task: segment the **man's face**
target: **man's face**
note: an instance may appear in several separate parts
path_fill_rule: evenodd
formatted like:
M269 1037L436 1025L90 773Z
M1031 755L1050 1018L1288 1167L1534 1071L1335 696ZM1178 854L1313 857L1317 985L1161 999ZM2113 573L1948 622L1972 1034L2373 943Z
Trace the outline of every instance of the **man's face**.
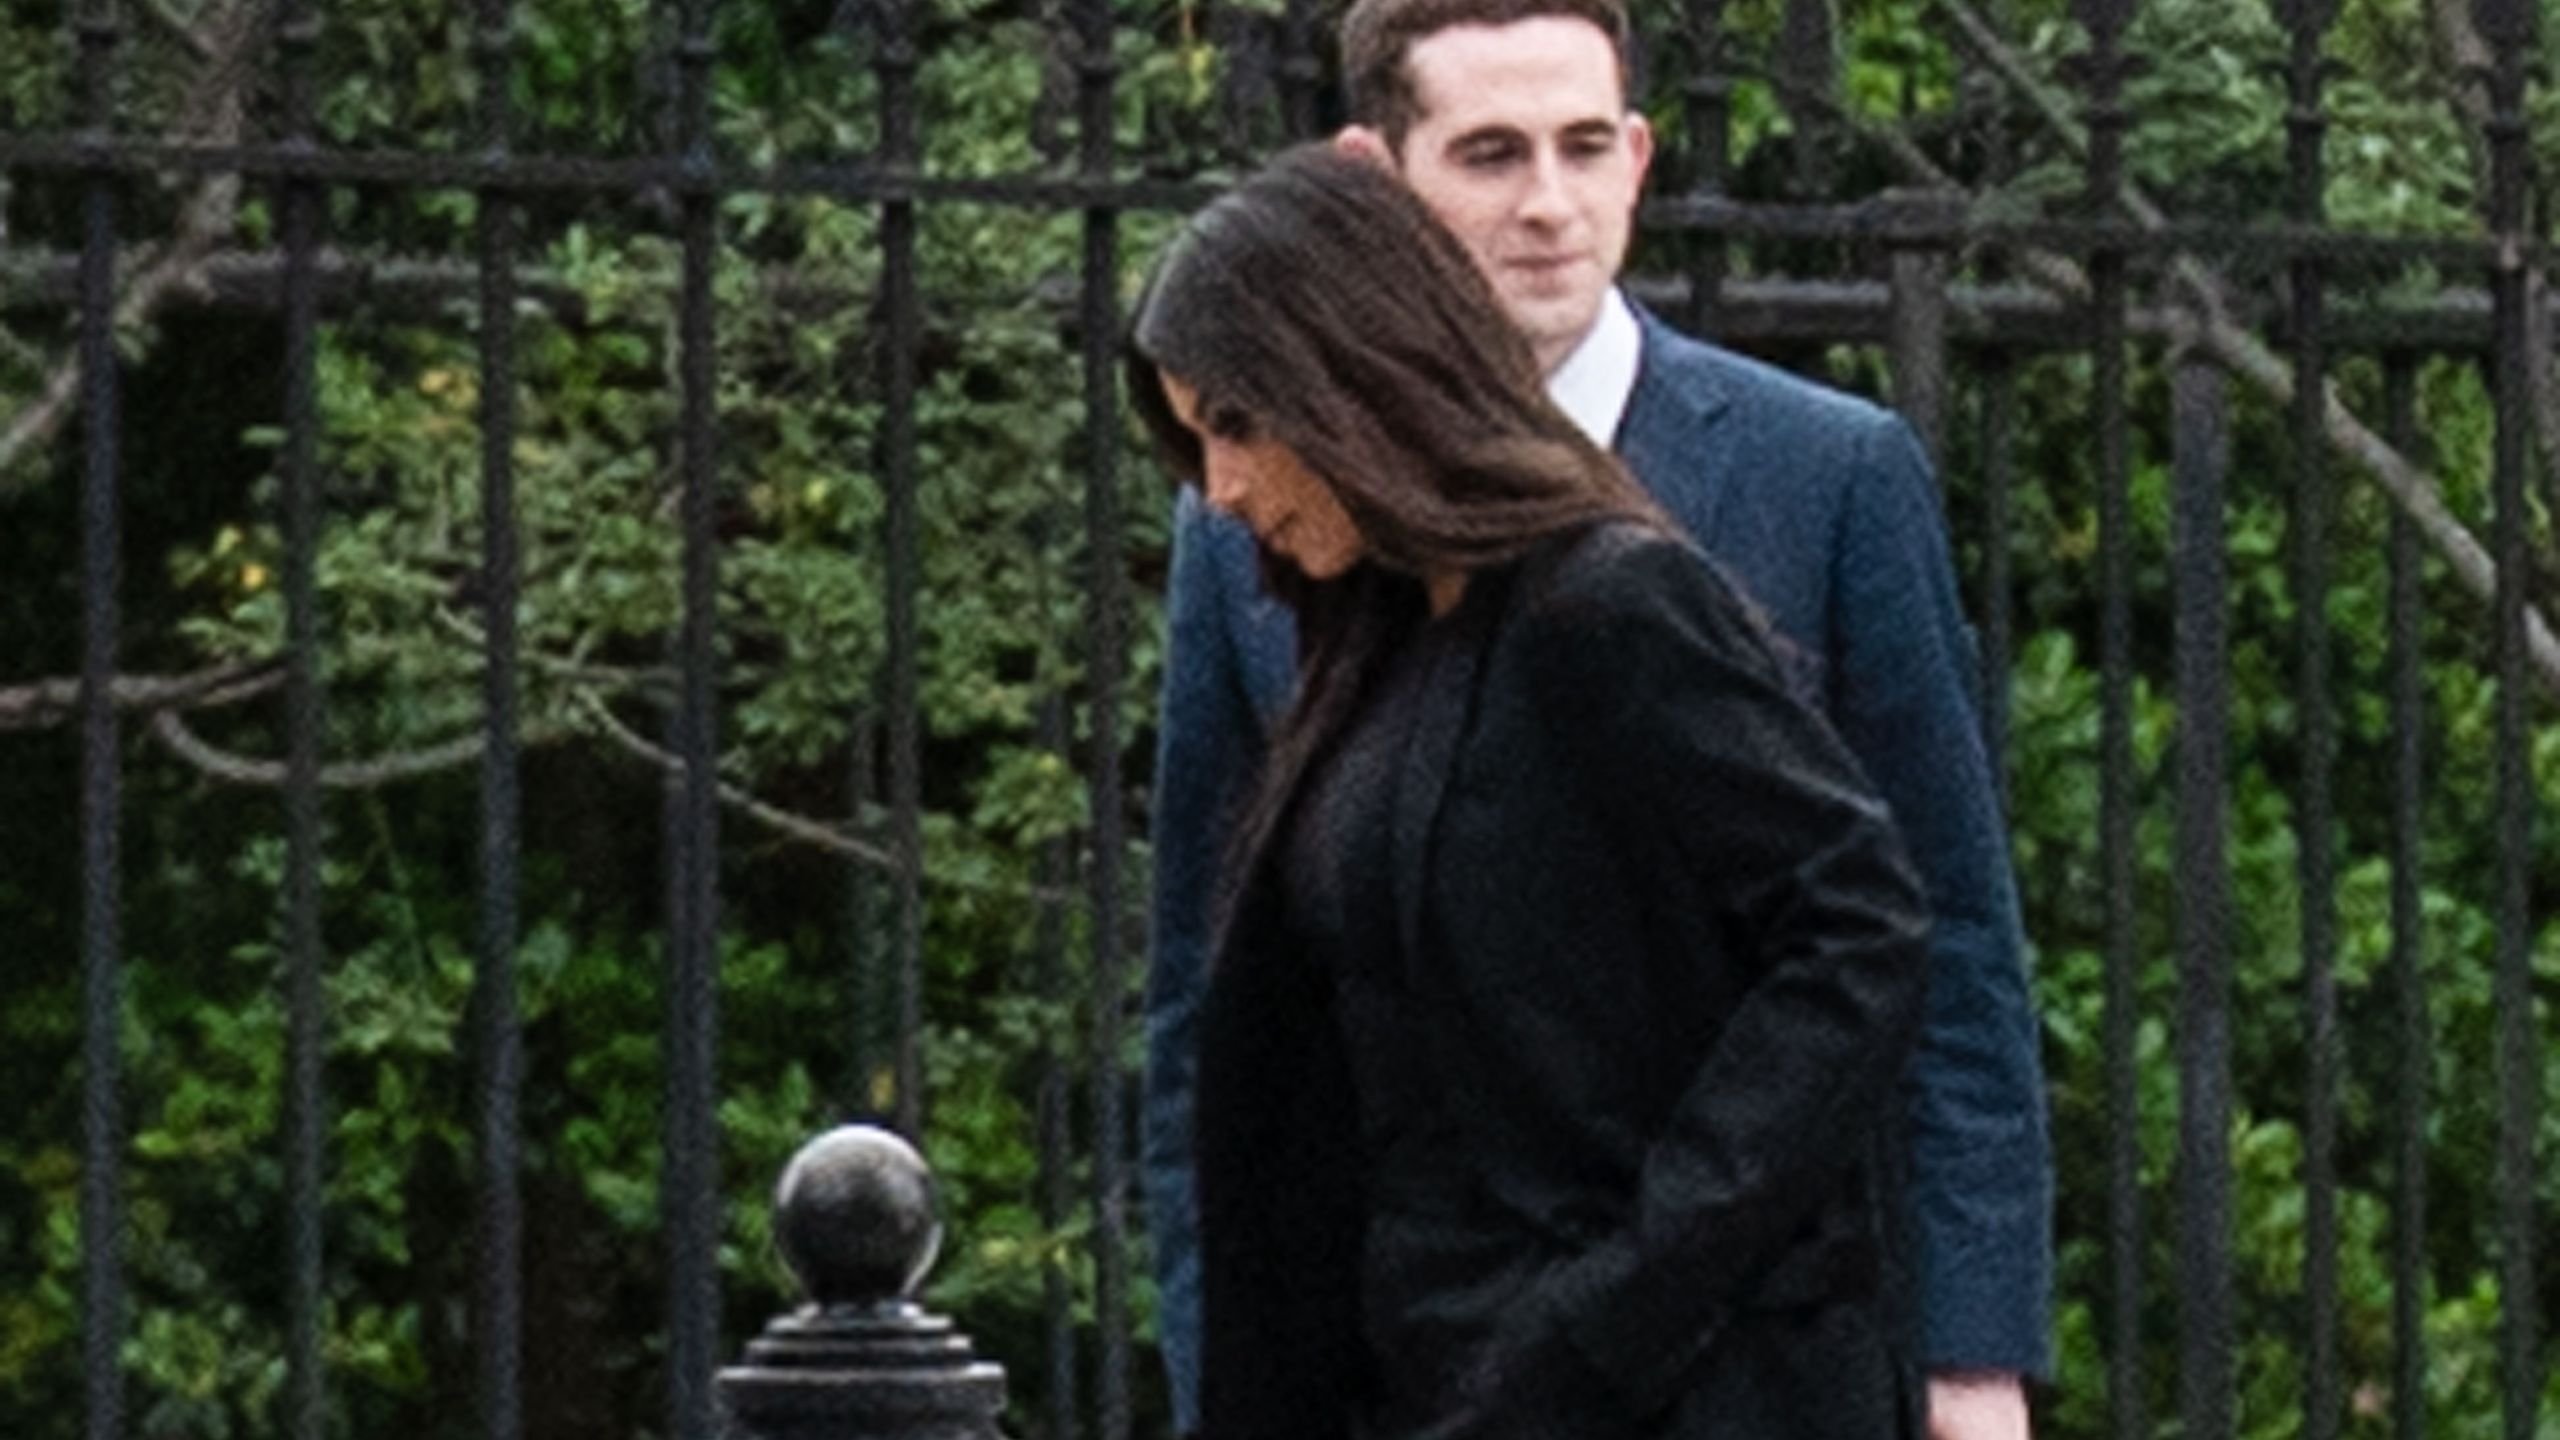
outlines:
M1395 158L1402 176L1469 249L1516 325L1528 336L1543 370L1553 370L1588 333L1625 257L1634 209L1651 153L1650 127L1626 109L1617 54L1601 29L1579 17L1543 16L1497 26L1463 25L1441 30L1410 45L1406 62L1420 110Z

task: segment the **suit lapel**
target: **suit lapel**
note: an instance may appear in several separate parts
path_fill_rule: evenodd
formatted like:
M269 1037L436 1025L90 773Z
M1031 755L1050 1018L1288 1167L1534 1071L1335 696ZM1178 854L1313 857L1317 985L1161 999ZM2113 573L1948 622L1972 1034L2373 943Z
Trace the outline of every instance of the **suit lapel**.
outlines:
M1681 352L1683 347L1661 321L1639 307L1643 344L1636 383L1619 427L1615 449L1643 486L1706 548L1712 549L1732 486L1725 475L1733 452L1720 424L1730 399L1721 377Z

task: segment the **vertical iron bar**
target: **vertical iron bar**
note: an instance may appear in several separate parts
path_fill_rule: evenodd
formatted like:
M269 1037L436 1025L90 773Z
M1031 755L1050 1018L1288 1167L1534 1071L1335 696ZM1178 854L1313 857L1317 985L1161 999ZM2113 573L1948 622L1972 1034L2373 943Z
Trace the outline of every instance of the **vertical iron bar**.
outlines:
M2016 473L2015 442L2017 379L2015 360L2006 350L1988 353L1982 362L1981 441L1984 486L1982 596L1979 604L1982 644L1981 707L1985 749L2005 815L2009 790L2008 746L2011 674L2013 663L2012 567L2009 547Z
M1279 67L1282 86L1283 114L1287 137L1291 142L1317 137L1321 124L1316 100L1323 73L1314 0L1285 0L1282 17L1282 51Z
M1049 892L1039 900L1035 930L1038 992L1044 1012L1040 1043L1041 1074L1036 1111L1041 1178L1040 1210L1043 1230L1052 1240L1065 1233L1077 1206L1072 1110L1076 1100L1071 1055L1076 1007L1068 975L1069 919L1065 895L1076 873L1076 836L1071 830L1054 837L1042 847L1038 875ZM1048 1440L1074 1440L1080 1430L1079 1359L1070 1274L1063 1246L1050 1245L1043 1262L1044 1315L1048 1346ZM1049 619L1061 615L1052 562L1073 533L1076 517L1070 492L1062 485L1050 504L1044 504L1036 530L1036 606L1046 633L1063 655L1073 645L1066 633L1047 631ZM1047 673L1037 719L1038 745L1068 776L1075 773L1074 737L1062 670ZM1081 40L1071 34L1069 41L1081 53Z
M923 917L919 691L918 594L921 585L915 412L920 318L916 263L916 211L912 199L893 199L883 204L881 227L884 328L879 468L886 485L889 780L893 849L901 865L896 881L898 1006L894 1123L903 1134L920 1139L923 1125L921 1006ZM891 170L913 170L919 154L914 79L918 58L909 37L909 0L883 0L877 9L881 33L878 60L883 161Z
M2293 261L2291 277L2295 394L2292 420L2295 491L2292 544L2297 656L2296 689L2302 740L2296 826L2308 1055L2303 1170L2305 1201L2303 1279L2306 1322L2305 1440L2337 1440L2340 1414L2335 1150L2342 1051L2335 975L2336 931L2332 785L2337 741L2330 691L2329 624L2331 493L2325 466L2324 420L2328 390L2323 266L2307 254ZM2278 11L2292 32L2288 126L2291 219L2315 228L2325 220L2325 183L2322 37L2333 16L2335 0L2281 0Z
M1072 1073L1065 1040L1071 1029L1053 1020L1073 1013L1067 966L1067 916L1062 901L1052 896L1039 901L1035 937L1039 995L1050 1022L1043 1026L1037 1120L1041 1176L1040 1210L1043 1230L1051 1238L1064 1233L1075 1208L1071 1123ZM1049 1389L1048 1440L1074 1440L1078 1430L1078 1359L1071 1290L1064 1255L1052 1247L1043 1265L1044 1314L1048 1345ZM1038 719L1040 749L1072 766L1072 739L1064 696L1053 690L1043 698ZM1054 892L1072 883L1074 864L1071 838L1062 836L1044 846L1040 868L1041 882ZM1043 526L1043 562L1055 550ZM1042 612L1052 613L1044 587Z
M677 728L682 767L669 826L673 844L666 1137L662 1198L669 1241L669 1429L676 1440L712 1440L718 1425L712 1377L718 1362L718 1127L715 1090L718 1017L718 844L715 652L718 485L714 268L717 221L709 95L713 61L712 0L680 0L678 37L681 283L678 317L683 611L678 641L681 697Z
M84 457L81 504L83 609L82 709L83 965L83 1159L81 1185L82 1308L86 1433L90 1440L118 1440L122 1432L125 1281L121 1192L122 996L120 848L121 795L120 738L113 691L119 649L121 546L119 496L120 388L113 334L117 237L116 181L102 165L84 180L84 229L79 281ZM77 22L86 113L84 137L102 151L113 142L114 98L111 59L123 32L112 0L84 0Z
M519 669L517 615L520 575L513 454L517 415L515 399L516 209L511 192L492 186L479 193L483 624L486 652L483 675L484 747L481 772L480 939L475 1012L479 1112L478 1304L479 1396L483 1434L490 1440L518 1440L522 1430L521 1216L519 1119L523 1061L515 978L519 931ZM510 0L480 0L474 44L480 83L480 143L489 158L503 160L512 148Z
M1840 71L1832 0L1786 0L1781 19L1776 68L1782 90L1781 102L1791 121L1790 150L1797 196L1807 199L1822 196L1829 190L1829 166L1825 153L1832 116L1837 112Z
M287 864L285 881L288 1013L287 1167L290 1220L286 1432L297 1440L321 1440L327 1391L323 1371L323 1154L325 1122L321 894L323 694L316 572L319 519L316 261L321 193L313 181L288 180L282 198L285 263L285 436L283 456L286 515L285 594L287 609ZM277 11L285 146L306 151L316 146L313 63L320 28L307 0L284 0Z
M2177 846L2179 974L2179 1231L2182 1433L2197 1440L2223 1440L2231 1434L2235 1336L2232 1317L2229 1134L2232 1114L2229 1027L2228 887L2224 842L2229 714L2224 492L2227 463L2227 377L2198 356L2180 358L2174 381L2176 497L2174 503L2175 644L2179 727Z
M894 1103L894 1012L891 967L880 937L880 882L863 859L847 860L844 917L848 971L852 977L853 1014L851 1018L852 1050L850 1092L858 1098L854 1110L865 1117L884 1118ZM847 832L868 833L879 760L879 724L870 699L856 705L850 727L847 758Z
M1896 245L1889 258L1888 351L1895 408L1912 427L1934 465L1943 468L1946 395L1947 256L1943 250L1921 245ZM1928 219L1942 206L1941 198L1926 191L1897 193L1893 198L1917 219Z
M1731 173L1731 80L1724 71L1723 0L1687 0L1686 17L1692 67L1683 82L1690 136L1690 193L1701 201L1723 196ZM1728 258L1722 237L1704 234L1693 237L1688 270L1690 291L1685 324L1695 335L1711 335Z
M1101 1348L1096 1387L1098 1440L1127 1440L1130 1429L1130 1364L1125 1235L1128 1222L1126 1168L1132 1142L1125 1112L1129 1080L1120 1058L1126 1002L1120 869L1125 846L1119 714L1124 656L1122 525L1119 500L1117 359L1119 254L1116 210L1095 206L1085 213L1080 322L1084 381L1089 635L1090 853L1088 861L1094 996L1092 1043L1096 1282L1095 1317ZM1078 4L1081 172L1087 180L1106 181L1114 169L1115 62L1111 0L1083 0Z
M2101 248L2090 257L2097 453L2101 602L2101 863L2105 892L2105 1014L2103 1026L2109 1118L2109 1399L2112 1440L2140 1440L2147 1433L2141 1384L2141 1286L2143 1243L2136 1039L2138 993L2134 926L2135 844L2133 805L2131 544L2126 408L2126 284L2124 251ZM2091 48L2082 58L2089 140L2086 205L2098 217L2114 216L2122 178L2122 140L2129 119L2120 97L2126 65L2118 45L2130 8L2128 0L2080 0L2075 8L2090 34Z
M2474 0L2475 18L2496 59L2490 79L2491 227L2503 250L2493 278L2495 325L2494 551L2497 559L2496 630L2499 877L2496 1064L2500 1096L2498 1193L2503 1414L2507 1440L2531 1440L2543 1370L2538 1364L2534 1252L2534 1146L2542 1056L2534 1035L2530 882L2533 785L2527 711L2526 614L2530 562L2526 489L2530 416L2527 370L2529 288L2521 250L2528 239L2526 66L2533 28L2533 8L2521 0Z
M2136 1038L2139 1017L2134 902L2135 869L2133 808L2131 555L2125 387L2124 259L2120 251L2093 256L2090 268L2096 300L2101 616L2101 865L2105 890L2105 989L2104 1049L2108 1073L2110 1220L2110 1403L2114 1440L2141 1440L2145 1430L2140 1361L2143 1228Z
M2422 1440L2426 1430L2425 1268L2426 1123L2432 1064L2430 1028L2423 976L2422 843L2424 766L2421 661L2421 554L2416 530L2405 512L2394 506L2390 537L2390 699L2394 776L2390 962L2398 1027L2392 1226L2394 1440ZM2419 439L2416 418L2417 360L2404 352L2386 356L2386 412L2390 443L2401 454L2414 456Z

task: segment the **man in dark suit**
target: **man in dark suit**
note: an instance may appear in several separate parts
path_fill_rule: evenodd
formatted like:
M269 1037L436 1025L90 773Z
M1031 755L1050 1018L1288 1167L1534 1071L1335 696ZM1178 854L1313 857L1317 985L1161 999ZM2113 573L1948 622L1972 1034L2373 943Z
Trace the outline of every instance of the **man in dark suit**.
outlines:
M1356 122L1339 141L1394 168L1467 246L1549 374L1549 392L1588 434L1608 440L1648 489L1755 598L1794 648L1803 678L1889 803L1926 883L1933 919L1926 1029L1905 1083L1904 1251L1935 1440L2023 1440L2028 1427L2023 1380L2048 1370L2051 1164L2013 877L1972 697L1974 666L1927 461L1904 425L1873 407L1681 336L1627 302L1615 287L1652 141L1624 100L1625 15L1616 0L1359 0L1343 22L1344 73ZM1259 593L1251 536L1183 490L1177 515L1158 774L1143 1166L1178 1428L1194 1424L1200 1320L1191 1123L1196 1023L1229 824L1292 688L1294 645L1285 612Z

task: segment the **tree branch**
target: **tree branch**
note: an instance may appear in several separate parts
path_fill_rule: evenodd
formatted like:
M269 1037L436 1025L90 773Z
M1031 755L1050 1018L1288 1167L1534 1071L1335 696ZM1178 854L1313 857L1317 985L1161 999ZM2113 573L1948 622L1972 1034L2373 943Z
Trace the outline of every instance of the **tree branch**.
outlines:
M215 43L172 7L168 0L143 0L139 7L143 16L177 43L199 62L210 63L216 61L218 52Z
M520 656L523 664L543 674L589 688L616 693L635 689L650 690L670 698L675 693L679 678L674 668L665 666L631 667L606 665L586 659L581 653L565 657L527 649ZM468 617L437 605L431 613L438 627L473 650L485 653L487 645L486 633Z
M2331 385L2324 386L2323 431L2326 443L2364 470L2401 509L2465 590L2483 604L2495 603L2497 567L2485 547L2445 504L2437 480L2355 417ZM2196 316L2191 341L2278 404L2291 404L2296 382L2291 364L2228 314L2221 277L2190 254L2176 257L2170 272L2182 301ZM2086 155L2087 136L2077 121L1990 24L1963 0L1933 0L1934 6L1953 23L1961 40L2026 100L2045 125L2075 154ZM2026 248L2015 255L2019 269L2033 284L2084 305L2093 297L2085 270L2064 256ZM1920 184L1963 188L1906 137L1882 135L1853 114L1839 117L1888 153ZM2540 609L2528 603L2526 618L2529 660L2547 695L2560 699L2560 642ZM2164 213L2128 181L2118 197L2123 209L2144 229L2165 227Z
M482 736L472 735L421 751L401 752L366 760L322 766L319 783L329 789L371 789L473 763L485 748ZM176 755L214 779L230 784L280 788L289 782L286 764L248 757L217 748L192 732L176 709L162 709L154 716L151 733Z
M2089 137L2066 101L2052 92L1990 22L1963 0L1933 0L1935 7L1955 28L1958 38L2027 104L2074 158L2085 160L2089 152ZM2147 228L2158 229L2166 224L2165 214L2128 178L2120 184L2117 202L2132 219Z
M121 332L146 324L171 294L192 281L197 265L232 231L240 185L237 175L215 175L202 180L182 212L177 234L132 276L114 314L114 327ZM253 22L263 6L242 0L212 26L219 39L206 41L202 31L187 31L206 46L192 91L181 106L181 116L204 116L203 139L218 146L238 141L246 108L242 98L251 52L268 27ZM82 368L76 349L57 364L36 398L0 429L0 501L36 483L34 477L10 479L22 454L50 443L78 406Z
M49 366L46 357L25 342L19 339L4 326L0 326L0 358L32 372L42 372ZM0 203L6 203L5 187L0 187ZM5 244L5 233L0 231L0 244Z
M120 676L111 683L114 708L123 711L158 711L228 705L271 691L282 683L282 669L275 661L224 664L177 676ZM0 731L42 729L63 722L78 712L83 686L78 676L47 679L0 690Z
M730 809L783 836L895 875L907 874L911 867L895 853L846 833L840 826L768 804L725 780L715 783L719 800ZM686 761L628 728L598 697L580 692L580 708L606 737L635 757L671 776L683 775ZM1072 906L1082 903L1082 897L1060 887L1031 884L994 883L936 874L927 866L918 877L924 882L958 890Z
M2492 190L2491 157L2486 141L2494 119L2487 79L2495 58L2473 24L2466 0L2429 0L2428 13L2441 51L2450 68L2448 98L2463 126L2479 195L2488 196ZM2525 266L2526 384L2533 422L2547 482L2560 487L2560 377L2554 370L2555 335L2548 308L2551 292L2548 273L2542 266Z

